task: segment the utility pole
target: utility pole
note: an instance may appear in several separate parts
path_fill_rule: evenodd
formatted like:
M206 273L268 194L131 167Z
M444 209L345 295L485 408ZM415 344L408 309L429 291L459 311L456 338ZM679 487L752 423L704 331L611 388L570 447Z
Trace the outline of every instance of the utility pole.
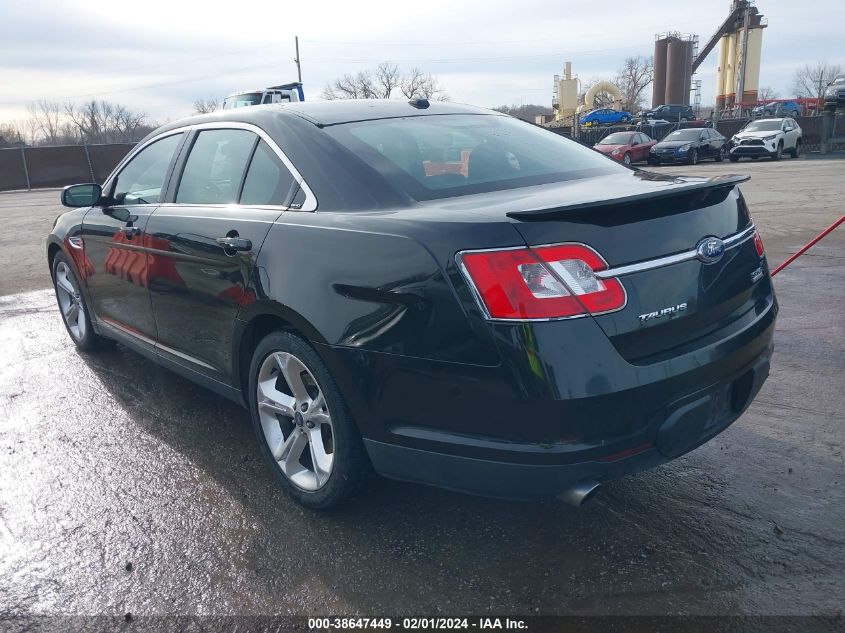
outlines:
M295 42L296 56L294 60L297 66L298 78L298 83L302 83L301 67L300 62L299 45L298 40L298 36L295 36Z

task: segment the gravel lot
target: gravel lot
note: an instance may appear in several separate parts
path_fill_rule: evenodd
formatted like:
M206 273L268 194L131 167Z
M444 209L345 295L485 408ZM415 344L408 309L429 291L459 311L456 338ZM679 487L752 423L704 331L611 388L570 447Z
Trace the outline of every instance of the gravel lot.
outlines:
M260 460L245 411L122 348L90 356L77 354L63 328L49 284L43 240L59 210L57 190L27 193L0 193L2 276L0 283L0 338L5 362L0 368L0 614L193 614L198 615L356 613L365 614L841 614L845 566L845 424L845 226L775 278L781 308L771 377L750 410L723 434L691 454L653 471L607 484L593 502L578 510L558 503L515 503L476 498L403 483L381 482L360 504L334 514L314 514L295 505L279 490ZM844 212L845 160L805 160L655 168L671 173L752 173L752 181L742 186L766 245L772 268Z

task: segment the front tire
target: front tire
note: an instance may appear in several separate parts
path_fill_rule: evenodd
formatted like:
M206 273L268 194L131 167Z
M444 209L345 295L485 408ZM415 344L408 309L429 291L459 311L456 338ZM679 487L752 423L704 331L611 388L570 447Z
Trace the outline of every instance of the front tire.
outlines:
M730 162L731 162L735 163L739 161L740 157L738 156L730 155L729 158Z
M691 165L696 165L698 162L698 153L697 149L691 149L689 155L688 160L688 164Z
M771 154L771 158L773 161L777 161L781 159L783 152L783 143L779 142L777 147L775 151Z
M303 339L289 332L275 332L262 339L253 354L249 376L250 412L262 455L288 493L301 504L312 509L329 509L352 499L363 487L368 480L371 467L358 430L346 403L329 370L314 349Z
M632 162L631 158L630 153L625 153L622 161L626 166L630 166Z
M74 344L82 351L88 352L97 350L110 343L110 340L100 336L94 331L91 320L91 314L81 290L81 286L70 260L64 253L60 252L55 255L52 265L52 275L55 293L64 324Z

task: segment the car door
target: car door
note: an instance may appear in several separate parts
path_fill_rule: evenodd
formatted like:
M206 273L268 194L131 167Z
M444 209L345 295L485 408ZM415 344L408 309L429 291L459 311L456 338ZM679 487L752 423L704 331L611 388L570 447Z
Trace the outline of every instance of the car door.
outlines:
M147 229L150 236L150 295L158 333L158 346L160 355L220 382L232 384L232 336L234 321L240 309L254 300L256 289L256 258L272 223L280 216L295 188L295 178L277 154L276 146L256 128L234 124L212 124L193 131L173 175L166 200L150 219Z
M636 161L640 161L646 158L647 149L643 144L644 135L640 133L635 133L633 136L632 147L631 152L632 160Z
M792 149L796 146L798 133L797 134L796 127L792 120L787 118L782 122L782 129L784 133L784 149Z
M104 184L103 205L92 207L83 220L82 234L86 257L92 263L93 273L86 279L93 312L99 321L112 329L151 345L156 337L155 323L150 303L146 246L148 239L146 230L150 216L156 209L184 138L183 133L174 133L147 144L131 156L113 177Z

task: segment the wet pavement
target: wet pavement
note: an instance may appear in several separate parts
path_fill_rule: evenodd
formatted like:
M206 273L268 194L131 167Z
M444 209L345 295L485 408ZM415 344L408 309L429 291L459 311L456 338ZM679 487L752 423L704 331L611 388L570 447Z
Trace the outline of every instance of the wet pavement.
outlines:
M728 430L698 450L664 467L605 485L595 500L579 510L555 502L521 503L476 498L403 483L380 481L358 504L330 515L310 512L289 501L260 460L246 411L120 347L87 356L76 352L64 330L49 286L42 241L58 210L56 192L0 195L0 217L16 229L15 239L4 238L0 294L0 538L0 614L193 614L197 615L354 613L367 614L776 614L841 613L845 565L845 425L845 229L835 233L775 279L781 310L771 377L748 412ZM752 172L755 178L743 188L774 266L845 211L841 187L843 161L808 161L697 166L696 173ZM692 168L661 168L680 173Z

